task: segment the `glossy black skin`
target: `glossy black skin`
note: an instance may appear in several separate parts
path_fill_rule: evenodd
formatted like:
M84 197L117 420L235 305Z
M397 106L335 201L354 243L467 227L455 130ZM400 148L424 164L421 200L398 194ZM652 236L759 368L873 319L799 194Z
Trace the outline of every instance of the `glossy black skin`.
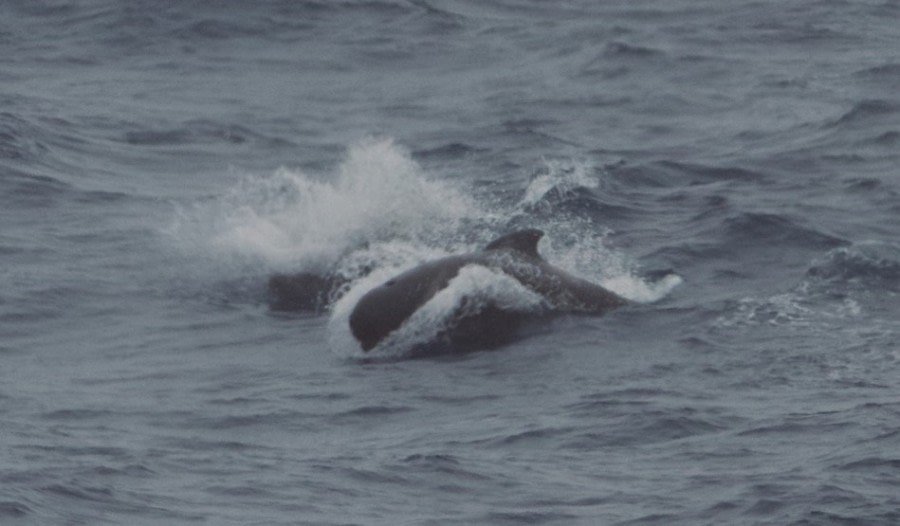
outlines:
M387 336L398 328L420 307L449 284L464 266L474 264L502 271L542 297L551 312L557 312L602 314L627 303L624 299L600 286L574 276L545 262L537 253L537 244L543 235L542 230L528 229L515 232L497 239L480 252L444 258L422 264L395 277L365 294L353 309L349 319L351 331L365 352L373 349ZM463 319L458 320L460 326L479 327L472 334L491 329L490 318L512 321L515 313L505 312L495 306L479 313L477 318L488 317L488 321Z
M462 267L478 261L470 256L451 256L422 264L395 277L365 294L353 309L349 319L351 331L360 343L363 350L367 351L373 348L387 335L400 327L405 320L439 291L446 287Z

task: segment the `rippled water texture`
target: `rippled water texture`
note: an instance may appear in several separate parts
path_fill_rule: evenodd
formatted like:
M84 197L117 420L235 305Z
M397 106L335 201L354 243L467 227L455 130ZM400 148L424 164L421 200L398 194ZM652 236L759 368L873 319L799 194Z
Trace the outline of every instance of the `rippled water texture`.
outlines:
M8 0L0 9L0 524L612 524L625 525L778 524L894 525L900 522L900 233L900 96L900 6L892 1L753 2L530 0L181 2ZM450 348L363 355L346 326L355 298L402 270L442 256L478 250L497 236L523 227L547 232L538 249L548 262L627 297L631 304L605 316L564 316L528 325L500 348L463 352ZM516 305L537 300L506 276L469 267L403 329L422 336L462 303L485 294ZM340 276L342 297L320 313L270 310L269 276L295 271Z

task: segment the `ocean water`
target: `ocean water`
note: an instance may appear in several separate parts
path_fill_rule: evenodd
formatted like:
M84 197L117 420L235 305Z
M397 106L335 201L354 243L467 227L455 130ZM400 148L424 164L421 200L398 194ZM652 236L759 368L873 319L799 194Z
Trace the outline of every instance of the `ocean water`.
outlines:
M900 523L900 17L896 0L712 1L360 0L236 1L3 0L0 4L0 524L278 524L891 525ZM498 349L413 356L402 352L363 356L348 334L346 314L366 288L420 261L476 249L505 232L529 226L548 233L539 248L548 261L632 299L631 305L602 317L573 316L537 324ZM343 297L319 314L271 310L266 282L274 272L336 272L351 280ZM528 296L494 273L473 269L456 279L429 311L438 317L464 297L486 291L527 304ZM422 316L416 329L427 330L434 317Z

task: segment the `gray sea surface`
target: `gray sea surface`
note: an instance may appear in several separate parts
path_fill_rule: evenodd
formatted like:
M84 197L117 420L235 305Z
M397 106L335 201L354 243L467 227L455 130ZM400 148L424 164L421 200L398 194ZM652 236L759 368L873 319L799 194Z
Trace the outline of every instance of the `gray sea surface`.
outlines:
M0 0L0 525L196 524L891 525L900 523L900 17L895 0L756 1L308 0L237 1ZM546 231L539 250L550 262L629 298L631 305L602 317L571 316L535 324L499 348L461 352L363 354L350 337L345 316L365 287L424 260L477 249L501 234L527 227ZM267 279L277 272L337 272L349 278L346 295L319 314L271 310ZM446 289L447 308L486 290L525 302L523 292L489 272L468 272Z

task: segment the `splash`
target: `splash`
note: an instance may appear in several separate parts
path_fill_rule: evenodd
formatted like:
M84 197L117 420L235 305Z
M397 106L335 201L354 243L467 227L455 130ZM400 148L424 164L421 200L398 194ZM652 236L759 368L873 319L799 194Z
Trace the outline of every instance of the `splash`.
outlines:
M389 139L368 139L349 147L343 160L331 172L311 174L285 167L267 175L248 175L222 195L180 208L168 233L197 263L198 271L223 281L238 280L258 289L260 299L266 277L277 272L311 272L339 277L343 285L331 307L328 336L330 346L339 355L353 356L361 352L346 323L353 306L366 291L414 265L449 255L478 250L497 236L522 227L538 227L547 233L540 252L550 263L587 280L601 285L634 302L646 303L660 300L682 281L674 275L652 282L640 277L632 260L605 245L608 231L588 217L558 212L556 203L581 189L596 189L599 183L590 164L571 161L545 161L545 168L530 182L520 202L503 204L478 202L464 187L431 177L406 151ZM480 299L490 298L493 303L533 305L535 295L509 277L486 269L466 270L448 288L437 295L390 347L409 347L410 342L427 340L428 331L442 331L454 308L478 306Z
M404 240L415 243L433 244L458 232L462 221L480 213L474 201L450 185L429 178L407 152L387 139L368 139L349 148L346 157L332 176L323 180L296 170L283 168L268 176L250 176L245 178L221 198L196 204L180 211L170 233L189 249L209 252L217 259L238 259L271 270L294 270L321 271L332 268L345 254L371 243Z
M521 208L526 209L537 206L550 196L564 197L581 188L588 189L596 189L599 185L599 180L591 174L594 166L586 162L581 162L543 159L544 167L541 174L533 178L529 184L519 204Z
M675 273L669 274L656 281L649 281L645 278L630 273L618 276L602 281L601 284L608 289L631 301L638 303L654 303L669 295L672 290L683 283L683 279Z
M670 273L657 280L652 280L640 275L636 270L633 263L625 254L611 250L606 245L606 232L597 232L582 228L578 228L570 222L566 226L571 230L568 236L560 232L550 235L542 244L542 252L548 262L592 283L596 283L632 302L639 303L654 303L667 296L675 288L684 282L678 274Z

